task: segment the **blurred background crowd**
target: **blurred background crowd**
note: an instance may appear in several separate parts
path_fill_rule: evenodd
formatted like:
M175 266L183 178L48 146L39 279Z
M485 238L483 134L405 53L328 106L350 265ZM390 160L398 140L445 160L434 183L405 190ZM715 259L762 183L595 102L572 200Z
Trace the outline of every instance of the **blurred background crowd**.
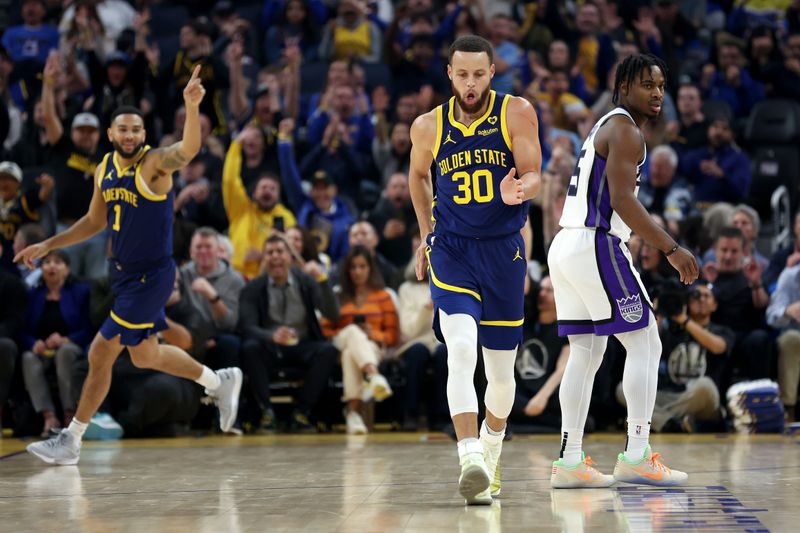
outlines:
M778 382L780 405L793 421L800 376L800 220L797 216L800 157L800 0L457 0L242 0L238 1L0 0L0 421L16 435L45 435L70 421L86 370L86 348L110 307L105 233L70 249L52 251L34 271L12 263L15 252L73 224L89 208L95 167L111 148L106 132L113 109L130 103L144 111L148 145L163 146L181 139L184 117L181 92L197 64L207 93L202 105L202 150L175 178L174 254L180 268L168 311L171 328L160 336L213 368L241 366L247 376L238 431L329 430L343 423L350 433L368 432L376 422L407 430L446 428L446 350L429 331L433 311L428 286L413 276L413 256L419 237L408 187L411 122L451 96L446 70L448 45L459 35L480 34L496 47L493 89L527 98L536 107L543 158L543 192L529 207L534 239L529 254L525 340L517 360L517 396L511 422L517 432L559 431L558 387L568 355L565 339L558 338L545 253L556 232L566 190L588 131L610 108L615 66L636 51L656 54L668 64L668 89L661 117L643 128L648 154L639 196L656 221L702 258L702 281L683 289L662 254L634 236L628 245L661 317L663 346L654 429L664 431L723 431L733 426L724 394L732 384L767 378ZM172 435L214 424L197 385L135 367L124 354L115 366L113 390L96 421L99 436ZM619 386L625 350L612 341L595 385L591 425L599 429L617 427L625 418ZM374 398L374 384L386 379L395 395Z

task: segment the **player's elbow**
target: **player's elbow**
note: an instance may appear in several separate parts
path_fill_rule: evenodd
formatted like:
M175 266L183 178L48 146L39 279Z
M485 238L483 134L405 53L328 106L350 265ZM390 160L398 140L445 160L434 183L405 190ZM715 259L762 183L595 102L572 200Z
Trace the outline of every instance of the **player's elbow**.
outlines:
M624 210L627 203L629 199L629 195L621 191L616 193L612 191L609 196L611 208L615 211Z

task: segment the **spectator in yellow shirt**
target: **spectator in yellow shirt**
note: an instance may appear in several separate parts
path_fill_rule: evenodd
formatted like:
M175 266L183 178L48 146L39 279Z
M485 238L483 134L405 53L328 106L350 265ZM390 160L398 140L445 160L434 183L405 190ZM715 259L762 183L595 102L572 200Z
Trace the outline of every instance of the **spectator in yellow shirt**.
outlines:
M582 100L573 94L568 92L569 84L569 73L564 69L556 68L551 70L548 76L541 82L544 90L537 95L538 100L548 102L553 112L554 118L552 126L556 128L577 132L581 123L589 119L591 114Z
M248 195L241 178L242 160L242 144L249 135L262 135L256 128L246 127L231 144L226 157L223 169L223 201L229 221L229 235L234 247L232 262L234 268L250 280L258 275L262 256L263 244L273 230L283 231L296 225L296 219L292 212L279 201L281 196L281 185L278 177L270 173L263 173L258 180L251 199Z

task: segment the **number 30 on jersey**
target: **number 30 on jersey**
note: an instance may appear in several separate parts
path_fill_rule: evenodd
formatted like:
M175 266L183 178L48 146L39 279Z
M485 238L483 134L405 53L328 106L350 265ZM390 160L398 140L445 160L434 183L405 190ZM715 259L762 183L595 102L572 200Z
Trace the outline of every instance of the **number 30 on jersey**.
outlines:
M475 170L472 174L462 171L456 172L452 174L452 180L458 183L458 188L459 194L453 197L454 203L461 205L469 204L473 200L478 203L486 203L491 201L494 196L493 179L492 174L488 169Z

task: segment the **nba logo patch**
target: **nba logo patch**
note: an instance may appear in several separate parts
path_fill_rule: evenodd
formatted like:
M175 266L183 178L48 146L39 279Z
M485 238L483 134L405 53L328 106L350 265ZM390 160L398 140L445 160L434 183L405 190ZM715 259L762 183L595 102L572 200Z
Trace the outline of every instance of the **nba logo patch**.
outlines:
M625 298L616 300L621 317L628 323L636 323L643 317L643 308L640 296L641 295L637 294Z

